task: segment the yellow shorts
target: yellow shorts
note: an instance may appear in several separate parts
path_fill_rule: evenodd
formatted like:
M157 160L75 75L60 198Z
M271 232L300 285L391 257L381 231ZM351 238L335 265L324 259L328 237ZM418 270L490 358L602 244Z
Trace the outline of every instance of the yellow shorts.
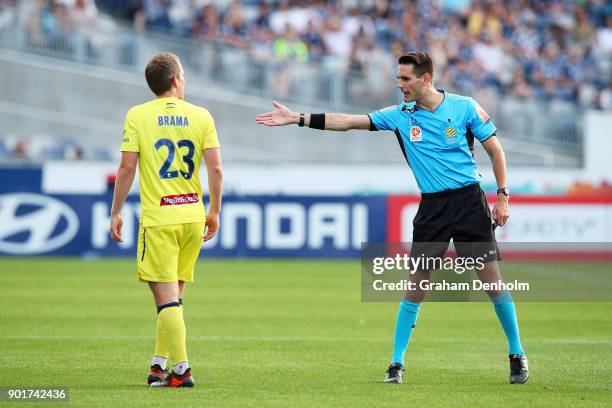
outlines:
M194 269L201 247L203 234L205 229L205 222L197 223L176 224L148 227L144 227L140 224L138 240L137 257L137 273L140 281L155 282L174 282L179 280L193 282Z

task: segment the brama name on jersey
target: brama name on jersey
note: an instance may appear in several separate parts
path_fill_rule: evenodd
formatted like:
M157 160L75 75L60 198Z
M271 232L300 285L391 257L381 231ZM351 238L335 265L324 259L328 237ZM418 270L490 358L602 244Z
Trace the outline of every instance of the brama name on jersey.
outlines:
M189 126L189 121L187 116L166 116L168 115L160 116L162 115L158 116L158 125L161 126Z

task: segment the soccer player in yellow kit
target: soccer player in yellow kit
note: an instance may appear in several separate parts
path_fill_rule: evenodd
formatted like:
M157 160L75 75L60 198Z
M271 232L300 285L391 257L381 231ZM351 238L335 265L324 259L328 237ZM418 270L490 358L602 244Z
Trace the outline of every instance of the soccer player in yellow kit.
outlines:
M156 346L148 381L150 386L192 387L194 383L186 352L186 331L183 318L182 301L185 282L192 282L195 264L203 241L211 240L218 231L222 191L222 169L219 144L213 118L207 110L184 101L185 74L178 57L170 53L163 53L153 57L146 67L145 78L156 99L131 108L127 113L121 143L122 158L117 173L110 223L110 232L113 240L122 242L122 220L119 214L132 184L138 163L142 212L140 222L137 253L137 277L150 286L157 308ZM199 175L202 156L206 164L210 199L209 210L205 212ZM171 372L166 369L168 358L175 363Z

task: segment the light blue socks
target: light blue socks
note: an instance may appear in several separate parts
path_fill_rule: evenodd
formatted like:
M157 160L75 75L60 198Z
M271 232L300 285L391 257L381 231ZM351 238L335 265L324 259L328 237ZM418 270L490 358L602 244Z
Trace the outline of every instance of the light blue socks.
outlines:
M393 356L391 362L404 365L404 358L407 347L420 310L420 304L404 300L400 303L397 318L394 340ZM491 299L498 317L509 343L509 355L515 354L526 355L521 344L515 307L510 291L506 291L497 297Z
M526 355L521 344L515 306L510 292L506 290L500 295L490 299L494 305L495 310L509 343L509 355L515 354Z
M392 363L400 363L404 367L404 357L411 335L411 334L416 322L420 308L420 304L404 300L400 303L397 318L394 341L394 345Z

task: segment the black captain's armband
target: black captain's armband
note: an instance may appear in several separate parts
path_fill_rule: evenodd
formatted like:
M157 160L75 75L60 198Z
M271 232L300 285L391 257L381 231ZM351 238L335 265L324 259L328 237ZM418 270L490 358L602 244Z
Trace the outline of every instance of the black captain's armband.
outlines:
M310 121L309 126L310 128L324 130L325 128L325 113L320 113L318 114L311 114L310 117Z
M367 117L368 116L370 123L369 127L369 131L378 131L378 129L374 124L372 120L370 115L368 113Z

